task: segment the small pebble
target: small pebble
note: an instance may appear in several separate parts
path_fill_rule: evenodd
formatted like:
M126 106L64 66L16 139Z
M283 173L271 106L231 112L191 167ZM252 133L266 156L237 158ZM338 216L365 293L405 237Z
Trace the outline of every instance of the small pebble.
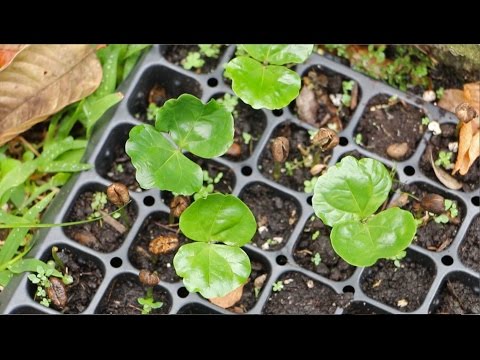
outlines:
M308 288L310 289L314 287L314 283L313 280L308 280L307 283L306 282Z
M286 285L287 285L293 282L295 280L293 279L287 279L282 282Z
M458 151L458 142L450 142L448 145L448 149L452 152L457 153Z
M408 305L408 301L404 299L400 299L397 303L397 306L401 308L406 307Z
M425 102L432 102L436 99L436 95L434 91L432 90L428 90L423 93L422 97Z
M332 95L334 94L330 94L329 97L334 106L339 107L341 106L342 102L342 94L338 94Z
M436 121L431 121L428 125L428 130L432 132L433 132L434 135L439 135L443 132L442 131L438 122Z

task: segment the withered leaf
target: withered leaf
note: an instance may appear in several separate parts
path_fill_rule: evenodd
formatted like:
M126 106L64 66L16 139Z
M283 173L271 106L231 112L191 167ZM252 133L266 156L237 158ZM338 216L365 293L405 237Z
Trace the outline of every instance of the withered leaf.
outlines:
M7 67L13 60L15 56L28 46L27 45L21 44L0 44L0 71Z
M214 304L223 308L228 308L236 304L241 298L243 294L243 289L244 285L241 285L241 286L232 291L226 295L222 297L211 298L208 300Z
M99 86L102 78L102 69L100 63L95 54L95 46L81 45L30 45L16 55L10 65L0 72L0 145L1 145L70 104L81 99L90 94Z

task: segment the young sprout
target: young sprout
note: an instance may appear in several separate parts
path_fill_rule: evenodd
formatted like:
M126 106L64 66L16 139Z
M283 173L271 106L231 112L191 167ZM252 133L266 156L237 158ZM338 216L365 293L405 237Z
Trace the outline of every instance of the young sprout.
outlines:
M143 306L142 314L149 314L152 310L161 308L164 304L161 302L155 302L153 295L153 290L154 286L159 285L160 279L156 273L157 272L152 272L145 270L141 270L139 274L139 279L142 284L146 287L146 293L145 297L137 299L138 303Z
M93 211L92 214L90 214L88 218L91 219L101 217L101 215L100 211L103 210L108 201L107 196L104 192L95 192L93 195L93 199L91 203L91 207Z
M238 98L237 96L226 93L223 97L218 99L217 102L223 105L228 112L233 113L236 117L235 109L238 104Z
M435 165L438 166L443 166L446 170L453 168L453 164L451 162L452 154L453 156L452 152L448 151L440 151L438 155L438 159L435 161Z
M427 126L428 126L429 122L430 124L430 119L427 117L423 117L421 121L422 125Z
M358 133L355 137L354 139L355 143L359 145L363 145L362 140L363 142L363 137L362 133Z
M274 282L272 287L272 291L274 292L278 292L282 290L283 290L284 286L281 280L280 281Z
M321 257L319 253L317 251L314 255L313 257L312 255L311 262L316 266L318 266L321 262Z
M212 58L218 58L218 57L220 53L220 45L218 44L199 44L199 48L200 52L201 53L207 57Z
M316 176L309 180L305 180L304 183L304 192L308 194L313 192L315 185L318 179Z
M395 267L399 268L401 267L400 260L404 258L407 254L406 251L402 250L401 252L394 256L388 258L386 259L394 261L394 263Z
M311 237L314 242L319 236L320 234L320 231L318 230L316 231L312 234L312 237Z
M355 83L352 79L351 81L344 81L342 82L342 86L343 92L341 100L343 105L347 107L350 107L351 101L352 100L351 93Z
M189 70L193 68L199 69L200 68L205 64L205 60L202 59L200 53L198 52L190 52L185 59L183 59L181 63L184 68L184 69Z
M288 157L289 151L289 140L282 136L281 136L274 139L271 148L272 155L274 163L273 178L278 181L280 177L281 173L281 169L282 163L284 163Z

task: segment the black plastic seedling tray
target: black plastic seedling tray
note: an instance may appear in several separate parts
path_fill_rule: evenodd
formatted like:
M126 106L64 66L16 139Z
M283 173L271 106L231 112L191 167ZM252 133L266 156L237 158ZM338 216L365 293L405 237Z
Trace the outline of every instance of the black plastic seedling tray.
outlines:
M430 313L438 304L440 291L448 279L460 280L479 294L479 273L464 265L458 255L459 248L471 224L478 212L478 189L472 192L456 191L449 190L423 174L419 167L419 160L426 148L430 133L426 132L412 156L406 160L395 163L365 149L353 141L354 131L357 126L369 100L379 94L394 96L423 110L430 119L436 120L441 124L458 122L454 116L419 98L402 92L356 72L347 67L327 58L314 54L305 63L295 68L300 75L313 66L318 66L341 74L357 82L361 91L360 101L347 126L341 133L341 143L334 150L328 165L333 165L344 154L351 151L379 160L391 168L396 166L399 182L424 184L457 200L464 211L464 218L454 240L445 251L433 252L416 245L410 245L408 255L433 270L434 278L422 304L410 313L423 314ZM234 55L234 46L228 47L215 70L208 74L195 74L169 62L162 56L163 46L154 46L144 57L126 83L121 88L126 100L105 115L96 130L87 152L87 160L96 166L91 170L74 176L52 203L44 218L45 222L62 223L79 192L87 188L103 188L112 182L105 178L106 168L112 161L112 148L116 142L126 140L130 127L142 123L134 117L139 100L143 102L154 83L162 84L174 98L184 92L189 92L207 101L216 94L232 93L231 87L224 82L222 65ZM298 205L299 216L291 234L283 247L275 251L267 251L251 244L245 247L251 258L261 262L269 274L255 305L247 313L260 314L272 292L272 285L283 274L289 272L300 273L331 288L338 294L353 292L353 300L359 308L372 309L376 312L401 314L405 312L375 300L365 294L360 284L366 270L362 268L356 268L352 276L344 281L334 281L299 266L293 258L294 247L307 221L313 214L310 195L290 189L266 178L258 168L259 159L276 127L287 121L307 130L315 129L297 118L288 107L280 111L262 111L266 126L251 156L242 162L232 162L223 157L214 160L233 170L236 179L232 194L239 195L245 187L254 183L260 183L269 186L284 197L290 198ZM53 245L70 249L94 261L103 272L104 278L87 308L82 313L88 314L97 313L102 299L107 293L112 280L119 276L137 276L139 270L132 265L128 257L128 252L145 219L152 213L161 212L168 213L169 209L161 200L162 195L157 189L140 192L130 192L139 213L119 249L109 253L98 252L67 237L63 228L44 229L37 234L37 241L29 256L44 258L48 255ZM59 313L53 309L43 307L32 299L32 287L25 274L13 279L11 283L0 295L0 313ZM167 292L169 299L165 305L170 313L231 313L212 304L197 294L190 294L184 289L181 281L170 283L162 281L159 287ZM344 309L337 307L334 314L342 314Z

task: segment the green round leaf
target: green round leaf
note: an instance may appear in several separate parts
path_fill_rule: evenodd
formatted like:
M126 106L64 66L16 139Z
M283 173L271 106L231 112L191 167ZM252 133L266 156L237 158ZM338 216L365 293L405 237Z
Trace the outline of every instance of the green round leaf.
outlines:
M250 210L240 199L235 196L216 193L208 195L205 199L198 199L181 214L179 226L183 234L189 238L197 241L208 242L222 242L228 245L237 246L243 246L251 240L256 231L256 221L254 216Z
M394 207L380 213L374 216L365 223L350 221L340 223L334 226L331 233L331 241L335 252L351 265L364 267L373 265L378 259L391 257L395 256L410 245L416 231L416 224L413 216L410 212Z
M225 106L212 99L205 106L199 99L192 95L188 94L184 94L177 98L169 100L158 110L156 118L156 128L163 132L169 132L173 140L181 149L185 149L198 156L205 158L211 158L222 155L226 152L233 143L234 133L234 127L232 114L226 110Z
M264 65L256 60L246 56L241 56L231 60L226 66L225 76L232 78L232 88L237 96L241 98L244 102L250 105L255 109L266 108L271 110L285 107L294 99L298 96L301 83L300 76L295 72L283 66L271 65Z
M313 49L313 45L274 45L270 44L268 45L242 45L243 49L252 57L261 62L277 65L282 65L290 63L302 63L309 57Z
M173 191L173 192L184 195L190 195L200 190L203 180L203 175L201 167L183 155L181 151L168 141L163 134L150 125L137 125L130 131L129 138L126 144L126 151L132 161L133 166L136 168L136 178L141 187L145 189L157 188L163 190Z
M174 258L173 262L177 275L182 277L185 286L189 292L199 292L206 298L220 297L224 296L246 282L250 274L251 270L250 260L247 255L242 249L225 245L197 242L184 245L180 248Z
M347 156L334 166L329 168L325 175L320 176L315 185L312 203L315 213L326 225L331 226L343 221L354 221L362 219L373 214L386 199L390 190L392 183L389 173L382 163L374 159L366 158L358 160L351 156Z

